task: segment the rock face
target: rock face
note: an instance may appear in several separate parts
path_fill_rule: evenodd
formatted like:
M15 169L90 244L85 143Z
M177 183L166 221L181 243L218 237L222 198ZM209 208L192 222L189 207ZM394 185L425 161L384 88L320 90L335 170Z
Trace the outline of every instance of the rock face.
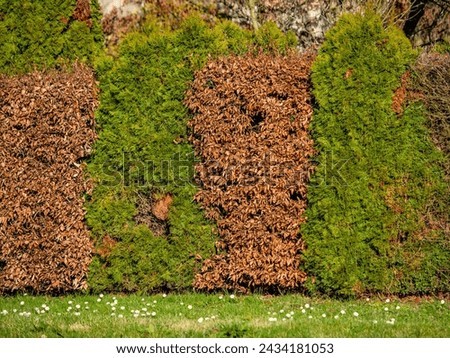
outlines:
M366 7L368 0L332 0L328 1L312 0L185 0L98 0L104 16L113 16L124 19L143 15L146 4L163 8L170 6L184 6L189 3L195 9L203 8L206 14L213 12L219 17L229 19L244 27L252 28L252 14L249 3L254 3L254 13L259 24L273 20L283 31L295 31L299 40L299 48L303 49L319 44L323 41L325 32L334 24L340 15L345 12L357 12ZM405 0L388 0L379 2L377 9L385 19L395 18L398 25L403 28L415 46L427 47L445 39L450 36L450 14L449 7L445 1Z
M103 15L107 15L114 11L115 8L121 16L125 17L131 15L138 15L142 13L145 1L141 0L98 0Z
M255 11L259 24L272 19L284 31L292 30L297 34L299 41L299 47L303 49L322 42L324 38L324 34L335 22L341 13L348 12L358 12L364 8L367 1L345 0L318 1L298 0L255 0ZM386 19L394 17L400 27L414 25L407 34L415 46L427 47L450 36L450 16L449 7L445 5L443 1L389 0L381 2L377 9ZM248 0L203 0L203 3L216 4L218 16L229 18L242 26L251 27L252 21Z

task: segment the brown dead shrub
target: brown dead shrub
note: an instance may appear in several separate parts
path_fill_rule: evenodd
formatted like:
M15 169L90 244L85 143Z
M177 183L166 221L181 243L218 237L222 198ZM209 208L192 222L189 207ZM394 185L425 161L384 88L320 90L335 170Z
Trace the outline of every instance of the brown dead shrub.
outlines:
M82 193L90 191L91 185L84 177L81 159L89 154L95 135L94 111L97 105L97 90L92 70L76 63L69 72L53 71L46 73L38 72L14 77L0 76L0 123L2 127L0 137L0 260L0 293L29 289L38 292L50 292L82 289L86 288L86 275L91 259L92 247L85 224Z
M217 255L204 261L202 271L195 276L194 288L210 290L222 288L243 291L257 289L296 289L304 282L306 274L299 269L300 253L305 247L299 235L299 226L305 219L303 215L306 205L306 186L313 169L309 159L314 153L312 140L308 137L308 127L312 112L310 86L310 70L314 55L311 51L302 55L293 52L285 56L262 54L244 57L231 57L209 62L204 69L198 72L186 98L186 104L195 115L189 124L192 130L191 140L201 161L196 167L197 178L201 187L196 199L206 211L208 217L216 221L221 239L216 245Z

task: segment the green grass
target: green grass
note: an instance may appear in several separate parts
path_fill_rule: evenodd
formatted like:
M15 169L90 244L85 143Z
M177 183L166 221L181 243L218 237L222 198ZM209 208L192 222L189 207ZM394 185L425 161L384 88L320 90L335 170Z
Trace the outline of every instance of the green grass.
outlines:
M89 295L76 295L60 297L32 296L23 295L0 298L0 337L278 337L450 337L450 313L448 301L430 299L410 302L393 299L389 302L379 299L343 301L324 299L313 299L298 295L268 296L253 295L249 296L232 296L228 294L169 294L165 296L160 294L151 296L127 295L106 295L102 297Z

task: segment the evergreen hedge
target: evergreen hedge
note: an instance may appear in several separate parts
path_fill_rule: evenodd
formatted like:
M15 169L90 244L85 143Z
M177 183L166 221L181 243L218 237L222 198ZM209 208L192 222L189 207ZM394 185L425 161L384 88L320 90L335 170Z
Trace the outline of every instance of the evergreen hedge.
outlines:
M94 57L100 53L103 45L103 37L100 22L99 6L96 0L92 1L87 0L83 2L90 2L90 18L83 21L77 20L74 14L77 4L77 0L65 0L61 1L45 0L36 1L28 0L19 1L9 0L0 0L0 72L10 74L25 73L37 69L47 68L77 59L82 62L92 63Z
M397 294L423 294L449 290L450 253L448 240L441 226L435 225L434 218L443 216L448 208L444 203L449 191L441 167L442 156L431 143L422 107L419 103L409 104L399 116L392 109L394 91L400 86L400 78L416 57L416 53L402 32L393 27L383 28L382 22L376 14L344 15L328 33L313 68L312 80L318 107L311 123L311 132L318 151L316 171L312 178L308 191L309 206L306 213L308 220L301 229L307 248L304 258L306 271L310 274L309 290L344 296L378 292Z
M243 30L230 22L221 23L214 28L210 28L196 16L188 18L176 31L164 29L149 20L140 31L127 35L119 47L118 57L114 59L105 57L97 66L101 88L100 107L96 117L99 127L99 138L88 167L96 186L87 208L87 221L92 233L97 251L90 268L89 283L93 291L133 291L148 292L164 289L185 289L191 286L194 274L201 260L212 255L217 238L213 224L207 220L193 199L197 189L194 179L194 162L193 149L187 141L187 123L189 115L182 101L196 70L203 66L208 58L231 53L242 54L260 49L283 51L296 44L292 35L284 35L272 23L262 27L256 34ZM170 196L165 209L169 211L167 217L155 218L155 203L162 202ZM152 230L151 223L163 224L164 230ZM147 216L148 224L137 219Z

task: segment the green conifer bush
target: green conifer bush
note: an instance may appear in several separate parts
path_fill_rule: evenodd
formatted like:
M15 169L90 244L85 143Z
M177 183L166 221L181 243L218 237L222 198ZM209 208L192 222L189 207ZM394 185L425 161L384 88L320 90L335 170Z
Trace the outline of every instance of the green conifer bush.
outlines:
M442 227L434 224L434 213L445 213L444 198L448 193L440 163L442 157L430 141L422 107L419 103L403 104L403 113L395 113L392 107L394 93L401 83L400 79L417 55L404 35L394 27L384 28L378 16L370 13L365 15L344 15L328 33L313 67L312 79L318 107L311 122L311 132L319 154L316 159L318 164L308 190L309 206L306 213L307 221L301 229L307 248L304 256L306 269L310 276L309 289L335 295L357 295L362 293L379 292L397 294L418 294L449 290L449 269L450 257L449 242Z
M69 61L78 60L84 62L92 63L94 57L100 53L103 45L103 37L100 22L100 14L97 1L83 0L84 1L70 0L59 1L47 0L34 1L30 0L17 1L11 0L0 0L0 72L9 74L13 74L29 72L35 68L39 69L51 67ZM82 14L81 7L85 7Z
M202 258L210 257L214 250L214 243L217 239L214 226L205 216L193 199L197 189L194 179L194 159L192 146L188 143L187 123L189 116L183 102L184 95L194 77L194 71L200 69L209 57L258 50L258 38L264 37L273 50L283 51L295 44L291 37L287 37L271 25L264 26L255 34L228 22L221 23L212 29L196 16L187 18L177 30L164 29L152 22L145 24L141 31L128 34L119 46L117 59L103 58L97 65L101 88L100 107L97 114L99 137L89 164L89 171L96 185L87 208L87 218L97 250L90 268L89 283L92 290L129 291L147 292L163 289L184 289L191 286L196 267L200 268Z

